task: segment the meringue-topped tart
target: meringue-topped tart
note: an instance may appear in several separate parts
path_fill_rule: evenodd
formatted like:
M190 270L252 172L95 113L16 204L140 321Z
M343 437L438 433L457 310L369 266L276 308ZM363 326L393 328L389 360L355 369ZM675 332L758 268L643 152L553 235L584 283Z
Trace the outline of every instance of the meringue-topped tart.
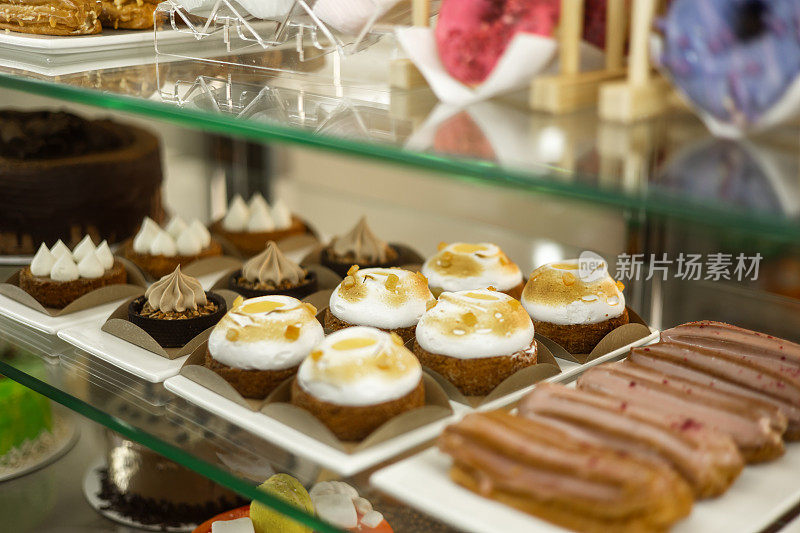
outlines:
M322 421L338 438L348 441L361 440L390 419L404 412L423 406L426 401L421 366L412 353L404 347L401 337L374 328L359 326L340 330L330 335L314 348L300 366L297 377L292 387L292 403L309 411Z
M225 379L244 397L263 399L282 382L296 373L298 367L315 346L324 340L323 328L316 318L316 309L311 305L288 296L270 295L245 300L238 298L232 308L213 330L209 339L205 365Z
M356 325L375 327L385 331L397 333L406 342L413 338L414 330L419 319L429 306L434 304L435 300L428 287L427 281L423 274L397 268L372 268L360 269L354 264L345 278L332 292L328 308L325 313L324 322L327 330L333 331Z
M221 245L211 237L210 233L200 221L195 219L189 223L176 216L163 228L150 218L145 217L134 239L124 244L122 250L123 255L152 277L158 278L173 272L177 266L184 266L199 259L223 255Z
M298 298L303 298L316 291L318 286L316 274L289 260L283 253L275 241L269 241L266 248L262 252L245 262L242 269L232 273L229 282L229 288L249 298L275 294L281 294Z
M130 321L143 329L164 348L181 347L202 332L216 324L225 314L227 307L223 298L215 293L205 291L197 279L182 273L178 265L173 272L163 277L151 285L143 295L129 303L128 316Z
M432 293L437 296L445 291L453 292L474 289L484 289L491 286L516 298L520 297L523 287L523 278L520 270L497 245L489 243L441 243L437 253L424 262L422 272L428 280Z
M211 229L232 244L245 256L251 256L261 253L266 241L277 241L291 236L300 235L307 231L305 224L291 213L288 207L281 199L270 205L260 193L255 193L247 203L240 195L234 196L229 205L225 217L211 225Z
M444 292L440 296L437 303L422 316L416 328L414 352L422 364L442 375L467 396L482 396L487 394L503 381L518 371L537 363L537 345L534 339L534 325L519 301L503 293L490 289L477 289L457 292Z
M568 351L577 354L588 353L612 330L629 322L624 293L624 285L614 280L608 273L605 262L590 276L582 276L577 258L543 265L533 272L524 289L521 300L539 333L558 343Z
M385 241L377 237L367 224L366 217L362 217L356 225L346 234L334 238L329 245L321 250L321 263L343 277L345 276L352 265L357 265L361 268L387 267L398 266L399 252Z
M24 267L20 273L20 287L46 307L62 308L84 295L103 286L127 283L127 273L122 263L114 258L106 241L96 246L87 234L72 251L59 239L50 249L43 242L28 267Z

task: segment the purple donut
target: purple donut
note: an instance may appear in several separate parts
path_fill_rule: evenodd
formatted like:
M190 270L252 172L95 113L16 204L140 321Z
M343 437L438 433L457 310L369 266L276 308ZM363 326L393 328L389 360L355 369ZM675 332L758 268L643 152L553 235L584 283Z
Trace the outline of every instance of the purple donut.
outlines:
M740 125L755 124L786 92L800 72L800 0L673 0L666 16L659 24L664 36L664 49L660 59L662 66L668 70L673 80L695 104L719 120Z

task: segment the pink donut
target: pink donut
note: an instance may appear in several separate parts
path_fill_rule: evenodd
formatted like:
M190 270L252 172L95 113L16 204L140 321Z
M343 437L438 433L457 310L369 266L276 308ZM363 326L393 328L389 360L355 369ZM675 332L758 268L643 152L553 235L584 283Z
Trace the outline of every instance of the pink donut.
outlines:
M558 20L560 0L442 0L435 36L440 58L445 68L453 77L466 84L479 84L489 76L512 39L519 32L548 36L553 35Z

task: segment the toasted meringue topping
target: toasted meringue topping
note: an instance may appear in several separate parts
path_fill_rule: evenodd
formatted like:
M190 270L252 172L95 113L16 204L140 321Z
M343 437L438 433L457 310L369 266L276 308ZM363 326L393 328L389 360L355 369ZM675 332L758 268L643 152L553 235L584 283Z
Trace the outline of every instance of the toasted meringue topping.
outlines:
M354 228L346 234L335 238L332 244L333 250L336 255L342 257L351 255L355 258L355 262L366 263L385 263L391 258L391 248L386 242L378 238L367 225L366 217L362 217Z
M57 258L57 259L51 270L50 276L53 280L65 282L77 280L80 276L77 265L74 262L71 254L64 254Z
M331 294L330 309L333 315L349 324L370 326L386 329L393 329L414 326L426 310L428 302L434 301L434 297L428 288L427 281L422 274L396 268L379 268L359 269L356 266Z
M439 251L425 262L421 271L428 279L434 294L443 291L460 291L472 289L481 289L492 286L501 291L507 291L519 285L522 281L522 275L518 266L512 262L498 246L490 243L452 243L454 244L440 246Z
M286 282L298 286L306 277L305 270L285 257L274 241L269 241L266 248L263 252L247 261L244 265L242 271L243 276L250 282L271 283L276 286Z
M534 320L562 325L585 324L595 323L619 316L625 311L625 298L618 284L608 275L607 267L603 267L606 273L593 281L586 281L580 276L578 259L547 264L535 270L531 275L522 295L522 302L526 310Z
M152 308L157 309L165 313L170 312L182 312L188 309L194 310L203 305L207 304L207 299L204 289L197 279L183 274L178 266L172 273L165 276L150 286L145 293L146 300Z
M444 292L440 296L437 304L423 315L416 329L416 335L419 345L428 352L464 359L509 355L529 348L534 338L534 329L532 321L523 308L519 301L505 294L487 289L456 292Z
M56 261L56 257L49 250L44 243L42 243L30 264L31 273L35 276L50 276L51 271Z
M244 300L236 304L216 326L209 339L209 350L213 358L223 364L240 369L275 370L290 368L299 364L324 337L322 326L316 319L316 308L291 297L274 295Z
M313 349L310 356L301 364L298 374L298 384L310 394L320 400L341 405L372 405L399 398L411 392L420 382L422 375L420 364L414 355L404 347L399 337L368 327L352 327L333 333Z

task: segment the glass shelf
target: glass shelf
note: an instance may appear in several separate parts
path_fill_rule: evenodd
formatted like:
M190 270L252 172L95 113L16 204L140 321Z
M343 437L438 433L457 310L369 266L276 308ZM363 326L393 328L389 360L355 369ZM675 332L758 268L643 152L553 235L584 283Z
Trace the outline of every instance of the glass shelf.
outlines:
M270 66L267 70L254 71L225 63L225 59L157 61L155 56L138 54L132 66L118 66L57 75L36 74L32 71L0 66L0 86L63 100L142 115L216 133L267 142L290 143L434 171L452 178L518 190L572 198L675 220L790 241L800 238L800 160L797 156L800 129L792 124L743 142L715 140L693 116L680 108L663 117L629 126L600 122L594 108L560 117L528 112L522 93L501 100L476 104L458 111L439 104L427 88L408 91L393 90L387 85L388 67L398 52L390 36L360 52L343 57L332 52L304 62L292 48L264 51L246 60Z

